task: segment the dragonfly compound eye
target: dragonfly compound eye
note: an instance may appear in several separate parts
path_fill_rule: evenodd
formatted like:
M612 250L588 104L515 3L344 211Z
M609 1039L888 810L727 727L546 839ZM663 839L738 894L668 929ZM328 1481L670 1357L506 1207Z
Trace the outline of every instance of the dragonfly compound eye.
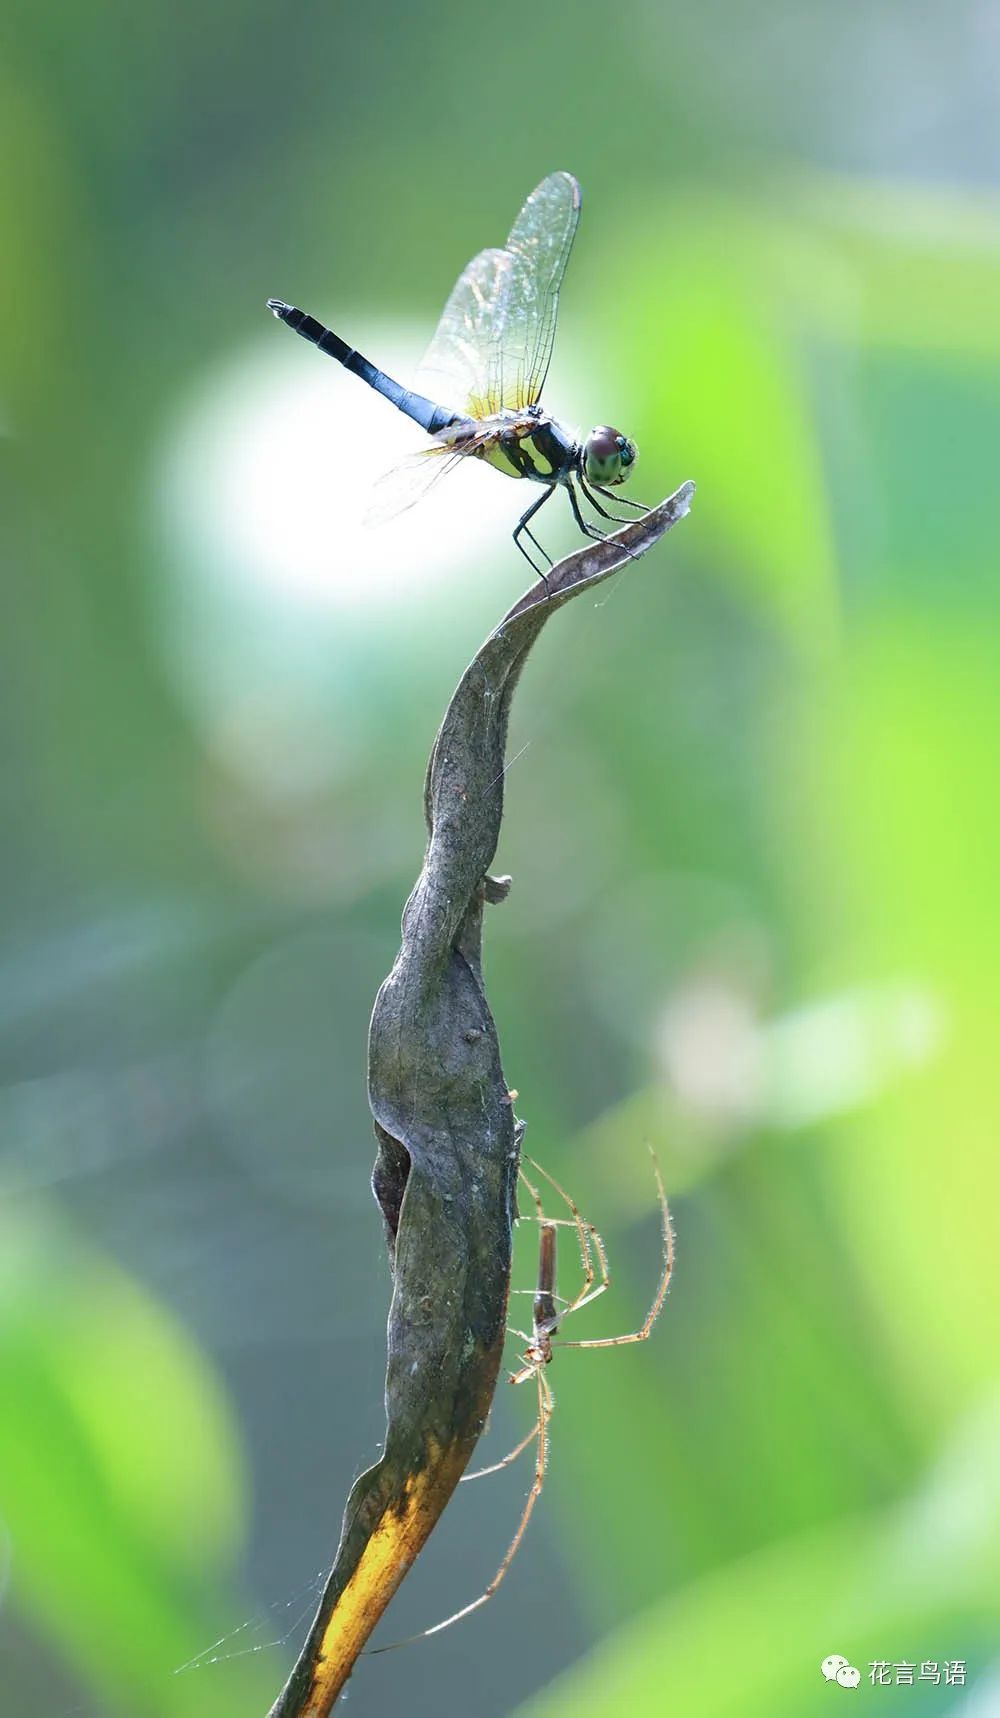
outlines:
M609 426L598 426L588 435L584 449L584 469L586 478L596 485L618 485L624 483L629 476L637 458L637 450L634 442Z

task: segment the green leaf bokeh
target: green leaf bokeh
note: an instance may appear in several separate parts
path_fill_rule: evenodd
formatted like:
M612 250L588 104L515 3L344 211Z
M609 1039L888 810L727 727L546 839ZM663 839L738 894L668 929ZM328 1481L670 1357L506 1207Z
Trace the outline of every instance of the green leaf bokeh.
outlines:
M463 665L522 580L508 536L521 497L490 474L467 473L393 538L360 533L366 487L400 445L358 385L278 330L262 307L270 292L294 297L386 364L413 362L459 267L503 234L527 190L556 166L577 172L586 196L546 398L570 420L621 422L642 449L635 492L653 502L690 475L699 485L691 520L605 600L550 627L518 693L500 862L515 888L487 925L487 980L529 1145L606 1236L615 1288L580 1316L577 1336L634 1328L655 1284L659 1248L646 1142L660 1157L678 1229L676 1281L649 1345L556 1355L552 1471L526 1543L492 1606L423 1647L362 1662L349 1690L354 1714L654 1714L805 1717L839 1699L817 1667L839 1651L864 1671L855 1701L929 1715L996 1698L998 1282L996 1069L998 621L995 461L1000 432L1000 215L984 46L970 6L936 20L908 9L678 7L442 8L33 8L13 0L0 94L0 535L4 561L0 1140L0 1450L5 1712L123 1718L227 1718L267 1710L298 1640L353 1477L378 1451L388 1277L367 1178L372 1150L363 1089L366 1021L421 852L420 778L439 715ZM390 1640L427 1626L481 1592L508 1544L529 1477L518 1470L463 1491L392 1609ZM966 1658L968 1684L872 1688L868 1662ZM501 1390L488 1449L500 1456L525 1430L529 1404ZM514 1284L531 1287L535 1237L520 1234ZM552 550L573 540L552 503Z

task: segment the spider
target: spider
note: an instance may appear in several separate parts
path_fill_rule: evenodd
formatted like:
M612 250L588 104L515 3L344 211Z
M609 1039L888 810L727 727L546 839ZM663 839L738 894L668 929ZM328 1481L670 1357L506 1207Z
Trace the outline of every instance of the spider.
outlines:
M513 1328L511 1332L525 1343L519 1368L508 1376L514 1386L535 1379L537 1393L536 1423L525 1437L502 1459L463 1477L463 1482L491 1475L509 1466L536 1439L537 1443L534 1478L513 1538L495 1576L480 1596L415 1638L435 1635L480 1608L495 1595L517 1552L543 1488L550 1446L549 1429L555 1400L545 1372L557 1347L589 1349L614 1347L646 1340L663 1306L673 1270L674 1244L670 1215L658 1164L651 1150L662 1223L664 1260L660 1279L646 1318L637 1330L609 1337L571 1341L553 1340L565 1320L611 1287L606 1246L594 1225L583 1218L567 1191L533 1159L527 1158L533 1169L556 1191L572 1215L557 1219L546 1216L539 1189L520 1168L520 1177L536 1208L533 1220L539 1223L539 1266L536 1290L513 1291L533 1294L531 1334ZM555 1293L557 1232L560 1227L575 1228L585 1278L574 1299L565 1301Z

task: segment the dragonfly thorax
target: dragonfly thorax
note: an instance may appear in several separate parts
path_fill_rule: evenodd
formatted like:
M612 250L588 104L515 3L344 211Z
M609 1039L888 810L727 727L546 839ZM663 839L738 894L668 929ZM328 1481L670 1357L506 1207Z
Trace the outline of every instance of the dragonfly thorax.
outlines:
M580 449L576 438L563 426L536 406L517 411L505 410L475 423L476 450L487 463L508 475L532 480L549 486L567 482L579 465Z

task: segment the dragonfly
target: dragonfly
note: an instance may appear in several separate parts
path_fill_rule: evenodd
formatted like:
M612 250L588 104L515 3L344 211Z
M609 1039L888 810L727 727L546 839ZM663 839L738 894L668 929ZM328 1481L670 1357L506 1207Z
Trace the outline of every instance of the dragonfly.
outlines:
M604 503L615 500L641 514L649 510L643 503L615 494L632 474L638 455L635 442L609 425L598 425L582 440L543 409L540 400L549 370L555 338L560 291L579 222L582 199L580 185L573 175L561 170L546 177L527 197L503 246L483 250L471 260L457 280L411 390L402 386L313 316L279 298L266 301L277 318L373 388L425 431L431 442L375 484L369 522L392 518L419 500L432 485L467 458L479 459L505 475L540 485L542 492L526 509L513 531L513 541L548 588L545 569L554 563L529 527L542 507L560 489L566 492L576 524L583 536L600 540L607 534L581 511L581 497L603 520L624 524L630 516L611 511ZM543 560L539 567L524 539Z

